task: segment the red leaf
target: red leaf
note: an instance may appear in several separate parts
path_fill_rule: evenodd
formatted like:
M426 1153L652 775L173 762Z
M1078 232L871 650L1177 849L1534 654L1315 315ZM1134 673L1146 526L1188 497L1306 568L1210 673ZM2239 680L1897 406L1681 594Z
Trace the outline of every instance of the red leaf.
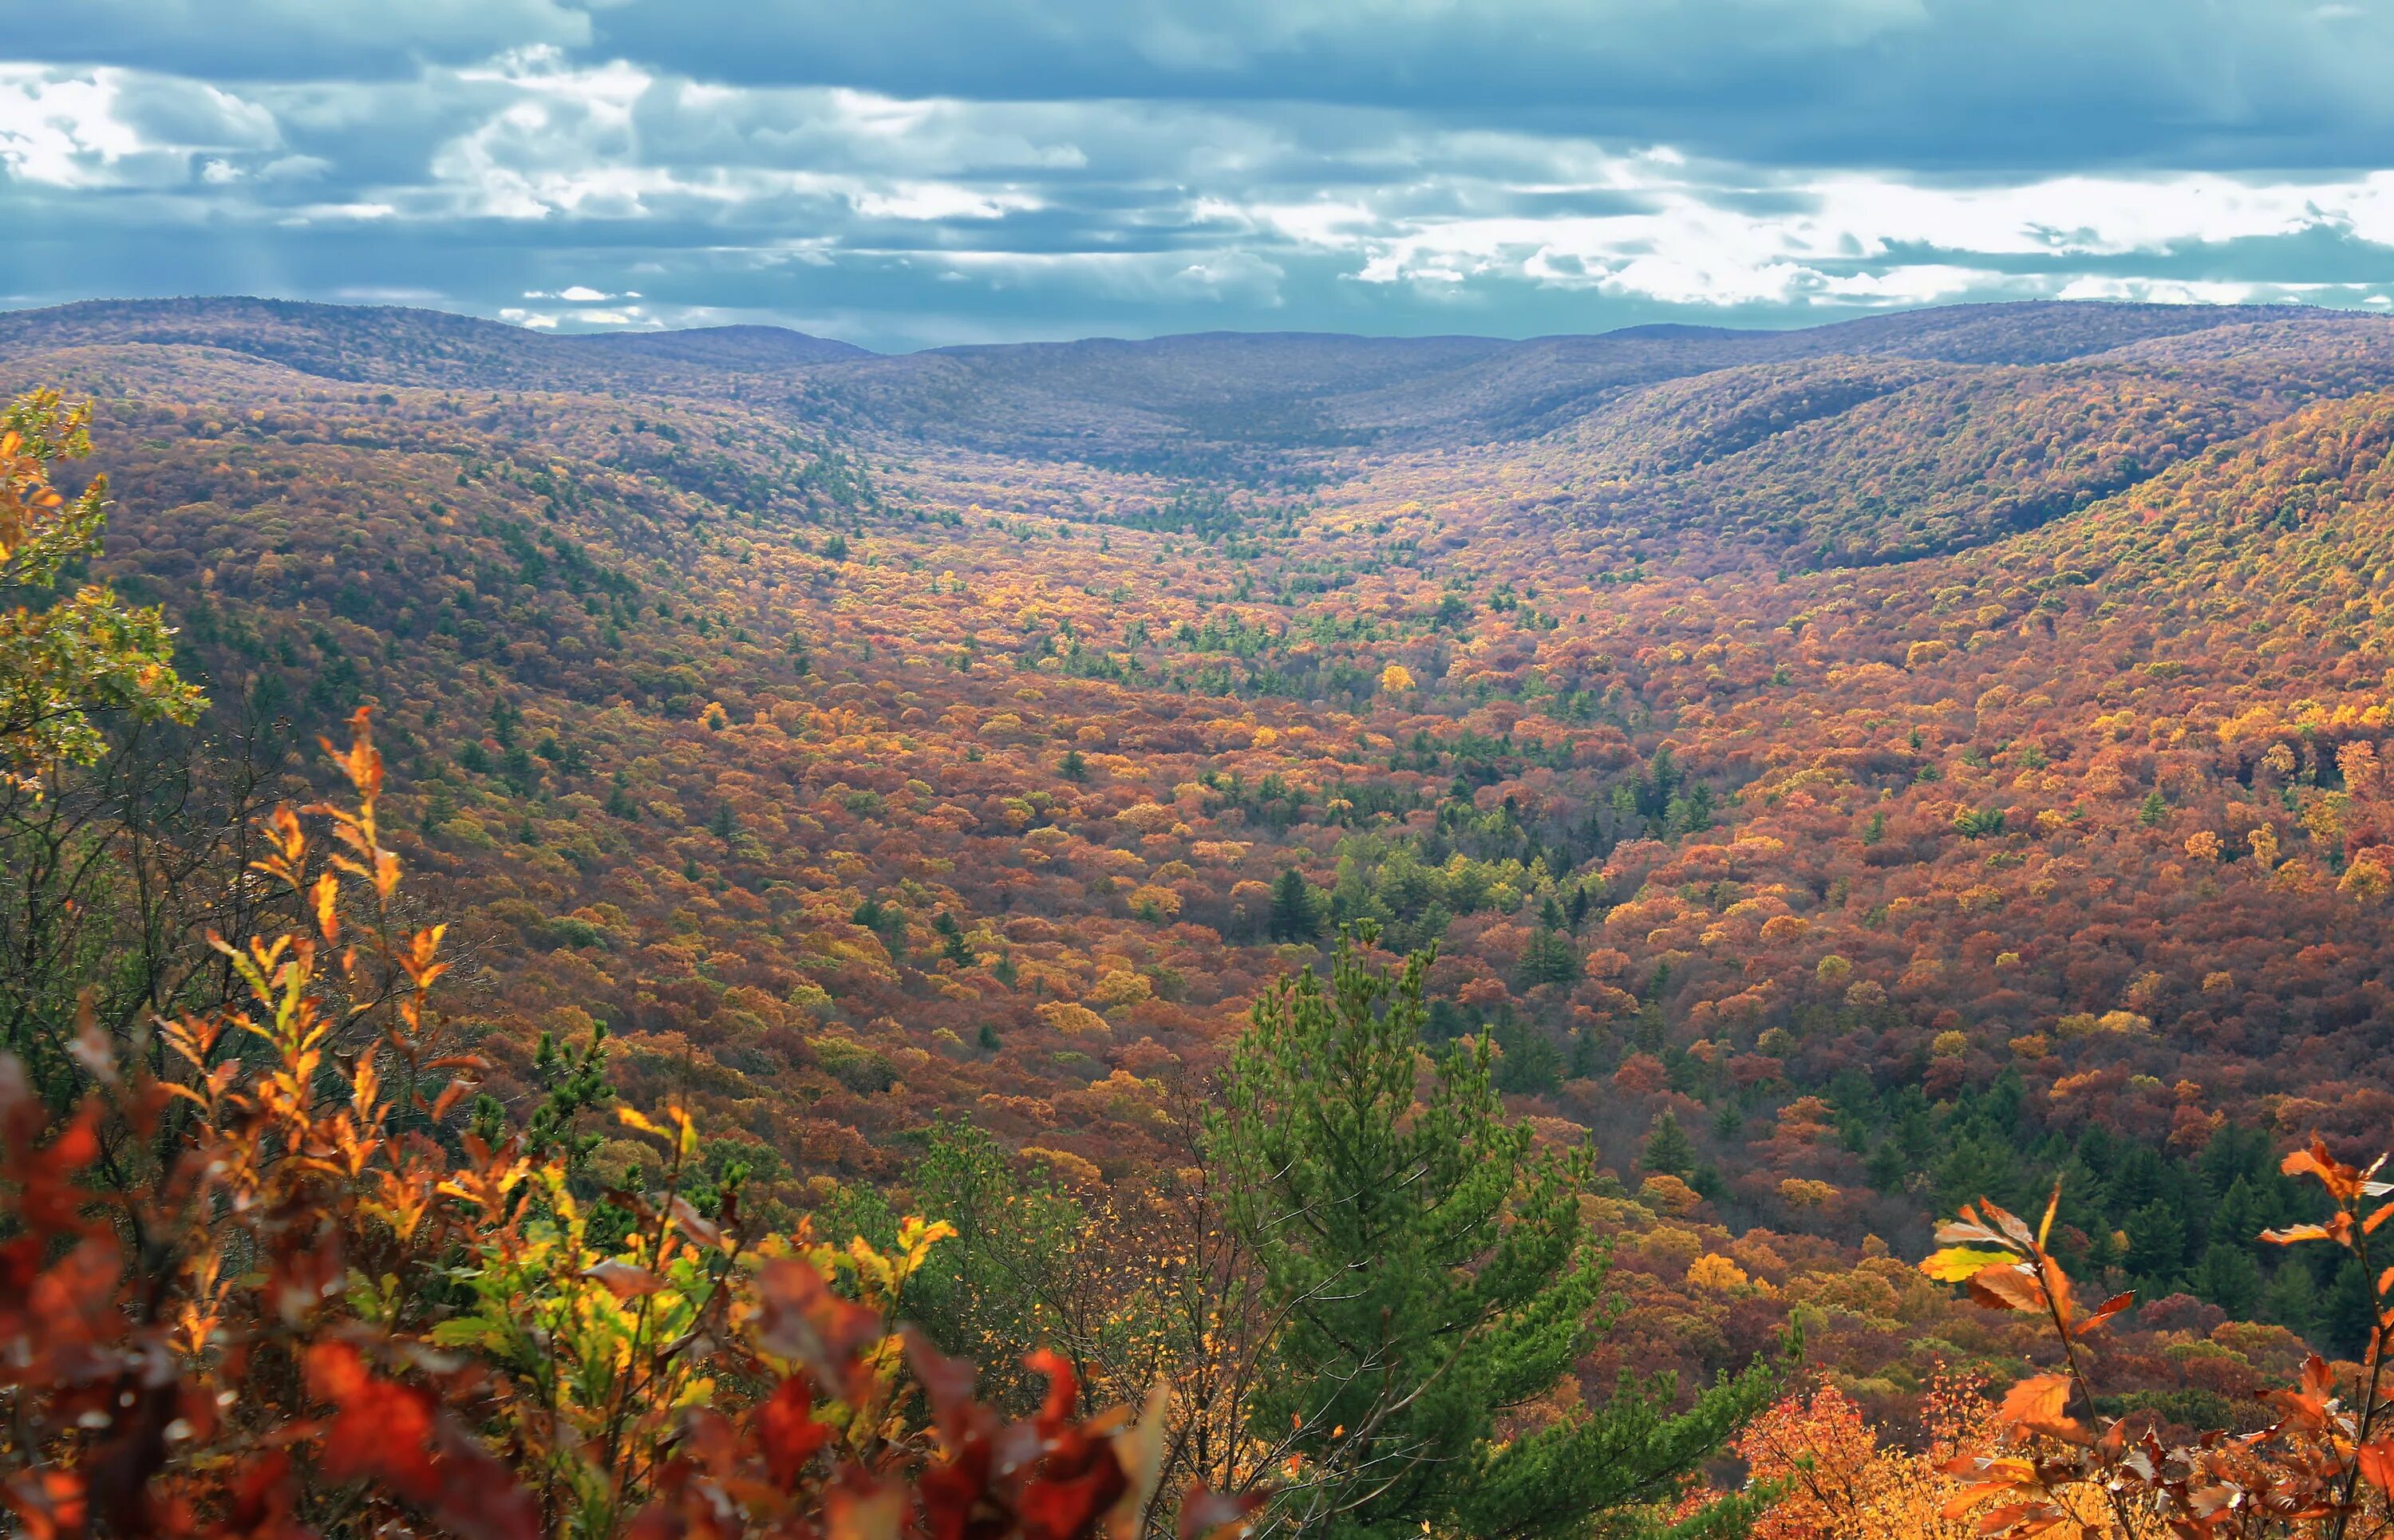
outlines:
M2064 1412L2072 1386L2066 1375L2049 1374L2032 1376L2017 1383L2006 1396L1997 1412L1999 1420L2023 1429L2083 1442L2085 1430Z
M859 1372L858 1354L883 1336L880 1314L835 1295L812 1267L796 1259L778 1258L766 1262L757 1281L763 1306L756 1344L767 1354L806 1364L826 1384L848 1387Z
M2363 1173L2335 1159L2320 1137L2314 1133L2308 1148L2289 1153L2282 1163L2282 1173L2291 1176L2308 1173L2316 1176L2338 1204L2345 1204L2361 1194L2364 1178Z
M297 1495L288 1454L281 1449L269 1450L234 1472L226 1485L230 1500L224 1522L224 1532L254 1540L303 1540L311 1533L295 1521L293 1512Z
M909 1329L904 1339L909 1363L931 1410L940 1436L953 1449L961 1446L976 1425L984 1436L993 1428L994 1418L973 1399L977 1373L969 1361L942 1355L918 1332Z
M356 1348L342 1342L321 1342L309 1349L306 1364L309 1391L338 1409L322 1437L319 1468L333 1481L368 1480L428 1513L463 1540L539 1540L539 1507L501 1464L441 1410L428 1391L373 1375Z
M9 1480L4 1490L8 1507L20 1520L26 1540L79 1540L87 1528L87 1495L81 1474L50 1467L23 1472Z
M1127 1479L1109 1450L1100 1449L1099 1457L1086 1470L1069 1476L1038 1475L1025 1483L1017 1505L1019 1532L1024 1540L1080 1540L1128 1486Z
M1070 1363L1053 1351L1043 1349L1025 1356L1025 1366L1046 1376L1050 1384L1036 1420L1042 1434L1052 1438L1057 1430L1070 1424L1072 1419L1078 1394L1077 1379Z
M2299 1389L2263 1391L2258 1399L2285 1414L2285 1420L2305 1428L2315 1429L2326 1426L2328 1406L2335 1396L2335 1376L2324 1361L2315 1354L2307 1358Z
M803 1375L785 1379L772 1396L757 1406L753 1419L773 1481L785 1492L793 1491L806 1465L835 1434L835 1428L812 1417L813 1398L811 1387Z
M1985 1306L2030 1313L2040 1313L2047 1308L2045 1288L2036 1279L2020 1270L2020 1265L2006 1264L1983 1268L1968 1281L1967 1289L1974 1301Z
M2090 1334L2110 1319L2130 1308L2135 1302L2134 1292L2124 1292L2105 1300L2080 1323L2076 1334L2082 1337Z

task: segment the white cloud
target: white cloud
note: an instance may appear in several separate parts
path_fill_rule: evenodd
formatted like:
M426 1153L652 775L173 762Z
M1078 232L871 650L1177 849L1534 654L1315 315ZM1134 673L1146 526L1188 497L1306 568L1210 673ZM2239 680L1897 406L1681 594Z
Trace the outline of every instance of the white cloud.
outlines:
M435 254L463 228L530 259L493 282L521 324L570 327L654 323L628 282L686 300L692 271L736 274L816 297L921 284L1218 313L1275 310L1310 291L1395 310L1413 301L1465 304L1500 289L1638 314L1720 308L1829 311L2011 294L2220 300L2300 294L2363 304L2368 288L2306 289L2305 251L2348 240L2394 247L2394 172L2242 177L2202 171L1962 178L1725 163L1689 145L1623 143L1386 108L1262 101L974 100L829 86L736 86L539 44L465 65L425 63L402 78L243 87L117 70L0 66L0 175L63 197L102 189L146 195L160 230L388 226ZM1854 0L1807 13L1809 26L1892 34L1919 23L1918 0ZM1381 15L1428 15L1460 0L1358 0ZM1292 0L1291 37L1328 23L1327 0ZM1705 0L1774 21L1798 0ZM521 290L517 273L573 276L563 288ZM2273 242L2290 266L2265 271Z

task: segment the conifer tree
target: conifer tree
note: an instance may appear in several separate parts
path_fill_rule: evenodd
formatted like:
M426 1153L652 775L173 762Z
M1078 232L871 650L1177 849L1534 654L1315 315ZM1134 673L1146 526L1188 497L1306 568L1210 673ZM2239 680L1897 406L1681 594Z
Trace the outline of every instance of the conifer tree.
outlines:
M1274 940L1289 941L1314 941L1322 928L1320 910L1315 895L1299 872L1293 867L1284 870L1273 888L1269 912L1269 929Z
M1249 1432L1296 1471L1275 1498L1268 1531L1336 1536L1572 1536L1597 1533L1664 1498L1770 1397L1775 1375L1763 1364L1715 1385L1675 1415L1670 1383L1624 1381L1614 1398L1519 1438L1499 1438L1499 1418L1567 1383L1606 1320L1604 1248L1581 1218L1579 1199L1592 1175L1591 1152L1533 1152L1529 1127L1503 1118L1487 1038L1451 1048L1417 1095L1428 952L1414 953L1395 977L1366 963L1369 927L1340 941L1327 985L1309 968L1259 1000L1235 1050L1207 1148L1231 1197L1230 1219L1255 1255L1281 1327Z
M1579 979L1583 971L1582 959L1567 935L1557 929L1540 928L1524 949L1518 967L1519 982L1525 987L1555 983L1570 983Z
M1643 1152L1641 1164L1646 1172L1683 1177L1692 1171L1696 1164L1695 1149L1671 1110L1665 1109L1656 1117Z

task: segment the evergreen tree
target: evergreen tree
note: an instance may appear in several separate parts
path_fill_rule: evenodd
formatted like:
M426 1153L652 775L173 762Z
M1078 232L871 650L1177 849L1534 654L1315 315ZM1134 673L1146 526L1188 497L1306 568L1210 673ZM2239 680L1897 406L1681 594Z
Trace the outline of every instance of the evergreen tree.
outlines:
M961 925L944 908L936 914L933 929L940 936L943 955L957 967L969 967L975 962L975 956L967 943Z
M1694 1167L1697 1160L1695 1149L1672 1111L1666 1108L1655 1119L1642 1153L1641 1165L1649 1174L1665 1174L1685 1178Z
M1567 935L1557 929L1542 928L1535 933L1524 951L1518 966L1519 981L1525 988L1546 984L1568 983L1577 981L1584 971L1581 956Z
M1313 891L1296 868L1285 868L1273 888L1269 912L1269 930L1274 941L1301 941L1317 939L1321 929L1321 912Z
M1285 1527L1345 1540L1431 1534L1531 1537L1595 1535L1635 1510L1664 1500L1774 1393L1776 1376L1763 1364L1717 1384L1675 1415L1671 1384L1624 1382L1614 1399L1520 1437L1499 1438L1499 1416L1567 1385L1598 1332L1605 1262L1579 1211L1592 1158L1533 1154L1527 1125L1506 1122L1493 1085L1489 1041L1455 1046L1437 1064L1426 1099L1415 1095L1429 953L1414 953L1396 978L1368 967L1353 938L1340 941L1327 989L1310 968L1261 999L1232 1055L1222 1103L1206 1138L1236 1229L1253 1250L1282 1327L1248 1425L1264 1447L1301 1457L1304 1474L1274 1497Z
M2216 1239L2206 1247L2190 1282L2196 1296L2217 1305L2236 1319L2249 1319L2263 1291L2264 1282L2260 1269L2248 1247Z
M2318 1286L2308 1264L2300 1257L2289 1257L2276 1268L2258 1302L2259 1318L2283 1326L2307 1337L2320 1329L2322 1302Z
M2177 1275L2185 1259L2187 1245L2186 1228L2176 1212L2164 1199L2156 1198L2129 1215L2124 1226L2129 1241L2127 1264L2135 1273L2152 1282L2159 1293L2176 1284Z
M2342 1357L2357 1358L2366 1349L2374 1327L2375 1309L2371 1281L2357 1259L2348 1255L2337 1270L2322 1304L2321 1325L2331 1351ZM2297 1265L2291 1260L2283 1266Z
M1874 1189L1883 1192L1893 1192L1902 1186L1911 1168L1901 1151L1891 1139L1881 1140L1872 1151L1865 1164L1865 1177Z

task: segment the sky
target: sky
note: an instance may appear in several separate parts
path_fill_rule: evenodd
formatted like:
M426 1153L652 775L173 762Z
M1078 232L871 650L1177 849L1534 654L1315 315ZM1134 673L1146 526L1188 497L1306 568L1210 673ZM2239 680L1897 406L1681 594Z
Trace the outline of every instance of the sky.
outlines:
M113 296L226 294L426 306L568 331L770 322L886 350L976 342L1232 329L1536 336L1664 321L1792 326L1939 302L2047 296L2394 306L2394 0L82 0L23 8L0 35L0 307Z

